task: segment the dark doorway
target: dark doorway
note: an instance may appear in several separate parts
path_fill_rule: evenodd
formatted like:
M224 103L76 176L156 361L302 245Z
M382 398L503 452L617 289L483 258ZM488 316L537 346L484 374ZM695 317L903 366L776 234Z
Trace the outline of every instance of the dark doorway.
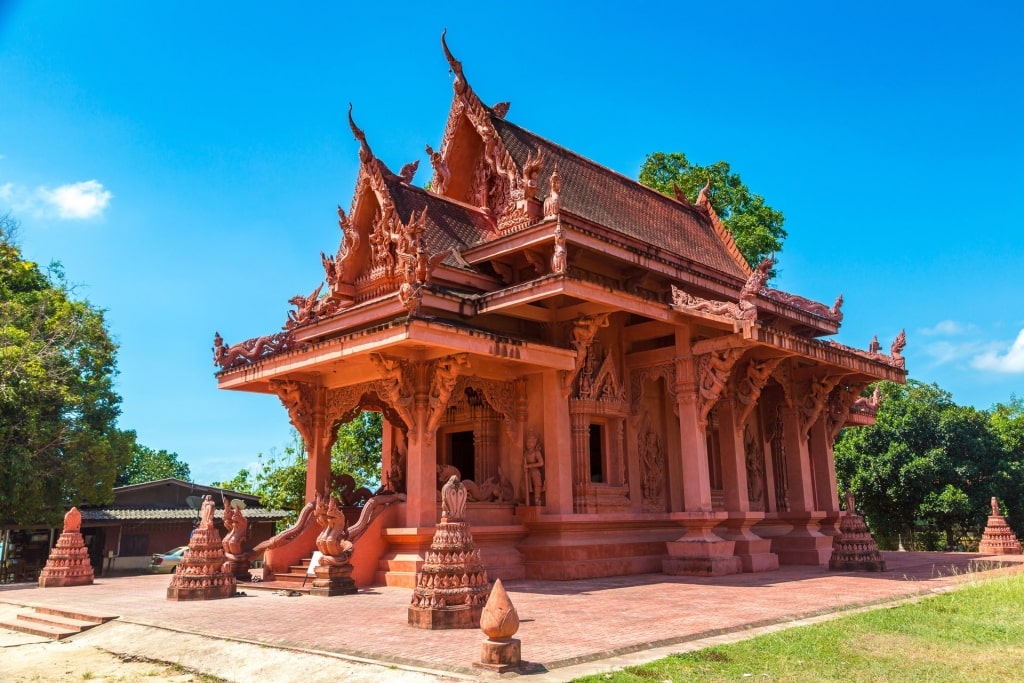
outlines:
M601 425L591 424L589 430L589 452L590 474L590 481L594 483L603 483L603 431Z
M470 479L475 481L475 459L474 436L472 431L452 432L449 437L451 464L459 470L463 480Z

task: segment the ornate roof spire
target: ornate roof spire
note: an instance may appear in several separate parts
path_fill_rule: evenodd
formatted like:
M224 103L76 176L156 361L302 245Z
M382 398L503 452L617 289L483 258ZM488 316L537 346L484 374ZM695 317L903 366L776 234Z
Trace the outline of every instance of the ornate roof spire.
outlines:
M360 148L359 155L360 159L364 164L368 164L374 157L372 151L367 143L365 133L357 127L353 119L352 114L353 105L350 103L348 111L348 119L350 127L355 137L360 143Z
M465 78L463 71L461 62L456 59L450 51L445 40L446 28L442 31L441 41L442 47L450 67L451 72L455 74L455 80L453 86L456 94L461 95L468 89L468 83Z

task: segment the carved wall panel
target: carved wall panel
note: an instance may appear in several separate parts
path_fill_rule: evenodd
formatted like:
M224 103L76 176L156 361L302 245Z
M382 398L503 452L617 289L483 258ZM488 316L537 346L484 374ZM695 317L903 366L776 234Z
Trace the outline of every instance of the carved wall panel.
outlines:
M646 512L662 512L666 510L665 484L666 480L666 454L663 440L652 420L650 413L645 410L641 417L637 440L637 447L641 476L642 509Z
M744 442L748 495L751 511L766 511L766 498L765 485L766 481L763 442L760 433L759 425L755 422L753 429L749 423L744 426Z

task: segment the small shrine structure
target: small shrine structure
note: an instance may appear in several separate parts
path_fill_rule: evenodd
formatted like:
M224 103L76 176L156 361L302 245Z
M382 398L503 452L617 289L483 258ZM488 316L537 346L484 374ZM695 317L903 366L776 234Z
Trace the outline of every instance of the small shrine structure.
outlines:
M62 531L55 548L51 551L46 563L39 576L39 588L63 587L94 584L94 572L81 531L82 516L77 507L72 507L65 515Z
M992 514L988 517L986 527L979 545L979 552L987 554L1009 554L1016 555L1022 553L1021 544L1012 530L1007 523L1004 516L1000 513L997 498L992 496L991 500Z
M236 589L236 577L231 571L233 567L225 553L221 536L214 525L215 504L212 495L206 494L200 509L200 523L192 534L188 545L167 589L166 598L173 601L207 600L232 597Z
M846 509L841 518L838 536L834 539L832 555L829 561L829 570L844 571L885 571L885 564L875 542L862 517L857 513L855 499L852 493L848 490L845 495Z
M425 188L413 184L419 161L392 172L348 111L361 162L349 211L338 208L339 248L320 257L321 272L310 274L310 293L294 296L282 329L231 345L215 334L214 355L219 388L277 395L307 446L307 503L331 482L330 451L340 425L367 409L384 414L382 465L386 493L406 495L374 520L351 554L356 580L413 587L428 558L441 512L439 489L454 474L468 491L467 517L489 577L567 579L664 571L703 574L771 570L782 564L827 564L840 518L832 445L842 427L873 423L876 402L860 394L875 380L906 381L902 331L885 354L875 340L866 351L830 341L843 320L841 295L831 306L767 286L773 259L750 267L702 191L695 201L660 194L509 121L509 103L484 104L442 37L442 48L454 78L454 95L439 148L425 146L432 173ZM281 572L315 549L316 528L298 527L266 554L265 569Z

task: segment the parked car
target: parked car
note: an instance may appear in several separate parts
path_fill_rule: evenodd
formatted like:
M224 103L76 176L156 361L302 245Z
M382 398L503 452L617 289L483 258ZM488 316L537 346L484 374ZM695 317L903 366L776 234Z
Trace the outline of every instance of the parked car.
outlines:
M179 546L165 553L153 555L149 566L150 573L173 573L182 559L187 546Z

